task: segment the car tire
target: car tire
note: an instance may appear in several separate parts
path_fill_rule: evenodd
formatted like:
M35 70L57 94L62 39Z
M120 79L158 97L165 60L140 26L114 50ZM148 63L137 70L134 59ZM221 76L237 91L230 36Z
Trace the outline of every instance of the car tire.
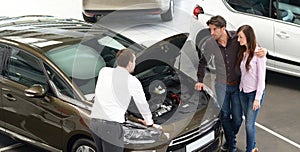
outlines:
M162 21L169 21L173 19L174 13L174 0L170 0L170 3L168 11L162 14L161 13L161 17Z
M75 141L72 147L72 148L71 152L83 152L87 151L92 152L96 152L96 146L94 142L92 140L86 139L82 138L84 139L79 139Z
M97 21L97 20L96 16L91 17L87 16L83 13L82 13L84 21L91 23L96 23Z

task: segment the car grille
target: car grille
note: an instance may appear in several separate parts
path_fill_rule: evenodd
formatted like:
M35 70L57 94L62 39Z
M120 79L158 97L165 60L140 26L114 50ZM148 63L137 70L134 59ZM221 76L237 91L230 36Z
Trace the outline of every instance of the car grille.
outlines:
M221 133L221 127L219 119L216 118L216 119L207 123L201 125L201 127L199 127L193 130L174 139L173 139L169 145L168 151L176 151L180 149L185 149L185 147L186 145L195 141L201 138L209 133L213 131L215 132L215 140L214 140L207 144L211 145L208 147L199 147L199 149L203 149L200 151L206 151L206 149L210 150L217 149L219 144L219 140L217 140Z

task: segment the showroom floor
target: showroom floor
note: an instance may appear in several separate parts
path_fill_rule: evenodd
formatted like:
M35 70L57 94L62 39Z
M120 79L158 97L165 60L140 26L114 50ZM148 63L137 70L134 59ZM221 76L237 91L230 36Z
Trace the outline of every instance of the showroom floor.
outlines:
M271 72L267 72L267 78L265 99L257 121L257 144L261 152L283 152L281 151L295 152L300 151L300 132L298 131L300 127L300 122L298 116L300 116L300 101L300 79ZM131 16L100 20L100 23L129 37L134 40L147 46L152 44L176 33L189 32L190 28L190 21L192 18L192 12L195 2L192 0L175 0L175 18L169 22L161 22L160 17L151 15L147 16ZM28 0L24 1L16 0L11 0L9 1L5 1L0 10L0 16L8 16L31 15L39 14L48 15L52 15L61 17L74 18L82 20L81 7L81 0ZM41 150L25 144L14 141L0 134L0 151L41 151ZM238 147L239 151L243 151L245 148L245 134L244 127L243 125L238 136Z

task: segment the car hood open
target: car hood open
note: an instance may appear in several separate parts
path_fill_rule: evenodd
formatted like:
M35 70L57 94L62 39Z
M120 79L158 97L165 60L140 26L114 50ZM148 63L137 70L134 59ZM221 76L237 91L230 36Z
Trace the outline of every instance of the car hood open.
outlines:
M136 67L134 73L135 74L139 73L148 69L151 67L155 66L158 64L165 63L171 66L174 66L175 59L180 55L181 51L181 49L184 45L189 35L188 33L179 33L181 34L174 35L156 43L153 45L140 52L135 56L137 56L136 63ZM160 62L154 62L156 61L162 61Z

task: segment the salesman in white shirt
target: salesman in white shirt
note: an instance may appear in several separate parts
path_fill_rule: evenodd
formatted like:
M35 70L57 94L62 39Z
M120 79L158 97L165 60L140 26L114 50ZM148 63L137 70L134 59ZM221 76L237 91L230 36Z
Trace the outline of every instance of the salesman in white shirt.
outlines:
M128 49L119 50L116 56L116 61L117 67L113 68L105 67L100 70L96 86L95 94L95 98L91 113L91 121L90 126L97 148L97 152L116 152L123 151L124 144L123 143L123 132L121 124L125 121L125 114L130 102L132 96L139 111L143 117L143 120L140 120L144 125L149 126L153 125L152 115L141 84L139 80L134 76L130 74L134 71L136 58L133 51Z

